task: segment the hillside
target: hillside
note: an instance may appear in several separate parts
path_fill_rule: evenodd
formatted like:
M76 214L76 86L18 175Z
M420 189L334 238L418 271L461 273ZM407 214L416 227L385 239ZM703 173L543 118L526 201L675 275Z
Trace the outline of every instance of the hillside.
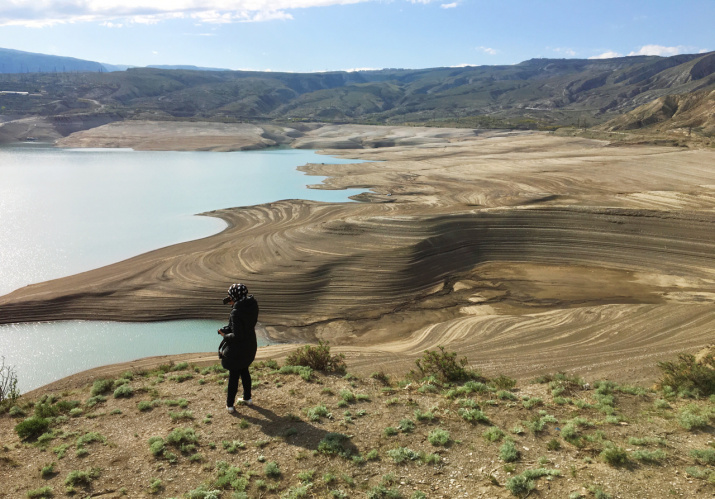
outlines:
M264 497L377 498L503 498L516 497L621 498L710 497L715 491L715 448L712 440L713 402L678 397L672 389L659 390L563 374L547 375L523 384L502 375L488 379L464 369L446 353L434 352L436 365L425 361L420 375L391 377L377 370L361 375L317 372L308 367L282 366L270 358L252 366L254 406L239 405L234 415L226 412L224 396L227 374L219 365L164 364L148 370L129 369L118 377L97 379L84 386L19 398L8 412L0 415L0 469L3 479L0 497L53 497L78 494L82 497L180 497L192 499Z
M671 57L641 56L599 60L563 59L534 59L510 66L497 66L312 73L307 74L239 71L195 71L179 69L136 68L113 73L0 74L0 91L26 92L30 95L0 95L5 119L34 115L51 116L83 116L87 114L112 113L125 118L146 119L191 119L233 121L283 120L351 123L429 123L485 128L539 128L568 125L589 126L605 122L648 102L669 95L715 89L715 52L705 54L680 55Z
M676 132L687 136L698 135L712 138L715 134L715 90L703 90L698 92L660 97L602 125L596 128L607 131L630 131L634 130L660 132Z
M78 72L104 72L108 70L106 66L100 63L70 57L66 57L34 53L10 49L0 48L0 73L8 74L17 73L55 73Z

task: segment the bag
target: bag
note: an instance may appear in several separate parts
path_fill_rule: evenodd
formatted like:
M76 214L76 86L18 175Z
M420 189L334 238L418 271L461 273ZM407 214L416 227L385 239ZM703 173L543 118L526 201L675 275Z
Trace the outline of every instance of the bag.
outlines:
M219 359L224 359L226 350L228 349L228 343L226 339L224 337L221 342L218 348L218 355Z

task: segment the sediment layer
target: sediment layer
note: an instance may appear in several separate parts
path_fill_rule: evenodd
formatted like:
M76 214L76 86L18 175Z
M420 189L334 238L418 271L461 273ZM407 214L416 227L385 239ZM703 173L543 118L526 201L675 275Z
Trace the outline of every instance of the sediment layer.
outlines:
M0 298L0 322L71 319L152 320L187 318L224 318L227 311L219 302L230 282L245 282L260 301L262 323L269 335L281 341L311 341L322 337L348 355L352 369L402 371L425 349L445 345L467 357L473 366L518 377L558 370L584 371L630 380L651 379L655 361L704 346L712 339L715 311L715 152L653 147L613 148L606 143L538 134L442 135L438 144L418 129L413 136L431 139L409 145L342 151L352 157L378 162L342 165L318 164L301 167L309 173L330 176L319 188L369 187L361 203L333 204L294 200L209 212L230 224L222 234L157 250L101 269L23 288ZM366 131L346 128L346 140L366 142ZM390 129L369 139L389 141L405 131ZM285 346L263 348L260 356L285 354ZM335 128L321 132L335 139ZM319 141L321 130L311 131Z

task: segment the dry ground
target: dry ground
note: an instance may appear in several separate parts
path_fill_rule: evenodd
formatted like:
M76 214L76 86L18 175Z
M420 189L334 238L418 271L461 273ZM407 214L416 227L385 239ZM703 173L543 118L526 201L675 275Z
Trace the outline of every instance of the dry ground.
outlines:
M21 398L18 405L30 416L35 402L45 411L62 408L50 431L35 441L22 442L12 429L23 418L0 415L0 449L1 497L22 498L29 492L51 489L55 497L325 497L458 498L533 497L690 498L715 496L715 444L712 401L665 400L662 393L626 385L599 385L595 379L520 384L509 390L508 381L449 385L393 377L313 374L308 381L298 374L281 373L274 362L262 362L253 366L254 406L239 406L233 416L225 411L225 372L217 366L164 365L157 371L129 371L111 381L102 401L91 398L92 383L77 389L46 393L44 399ZM519 492L512 481L529 469L551 474L531 481L535 490ZM712 423L689 431L679 422L689 409ZM621 450L624 462L609 465L602 452L611 446ZM196 437L182 447L167 443L172 431ZM96 477L68 488L68 478L77 472L95 473ZM123 383L132 388L129 397L115 397L112 392ZM514 443L513 461L502 448L508 440ZM331 434L343 435L336 446L325 446ZM153 452L149 441L155 436L167 442L156 444ZM468 422L463 415L481 416L481 421ZM201 495L198 491L218 491L211 495Z

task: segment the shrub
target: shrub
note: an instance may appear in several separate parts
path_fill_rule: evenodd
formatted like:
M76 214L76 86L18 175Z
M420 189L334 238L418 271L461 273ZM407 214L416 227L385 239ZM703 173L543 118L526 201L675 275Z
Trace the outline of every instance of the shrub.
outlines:
M267 463L264 468L264 472L267 477L274 478L279 478L282 473L277 463L272 461Z
M101 379L94 382L90 392L92 396L100 395L108 392L113 389L113 380L107 379Z
M690 451L689 455L694 458L699 464L706 465L715 465L715 450L709 449L699 450L695 449Z
M79 485L85 486L90 484L92 480L98 478L100 474L100 470L97 468L92 468L92 469L85 471L76 470L69 473L64 482L65 486L72 487Z
M433 411L429 411L423 412L419 409L415 409L414 414L416 420L422 422L427 421L431 422L435 419L435 415Z
M285 361L286 365L293 366L306 366L319 371L345 373L346 371L345 358L344 354L331 355L329 343L321 340L317 346L306 345L289 354Z
M99 403L106 401L107 399L105 396L101 395L97 395L89 398L85 403L85 404L88 408L92 408L93 407Z
M36 416L32 416L19 423L15 427L15 431L22 440L31 440L37 438L48 430L50 425L50 421L49 419Z
M9 415L14 418L17 418L26 416L26 412L18 406L17 405L13 405L8 412Z
M131 386L127 384L123 384L118 387L113 393L113 397L116 398L127 397L131 397L133 393L133 390Z
M40 473L42 478L48 478L52 477L55 473L54 466L56 463L53 462L45 466L41 469L41 473Z
M385 385L386 386L390 386L391 382L389 376L382 371L377 371L379 372L375 372L370 375L371 378L379 381Z
M535 488L534 480L541 477L545 476L549 477L554 476L560 476L561 472L558 470L550 470L542 468L526 470L519 475L514 476L506 482L505 486L514 496L521 497L526 495Z
M487 441L494 442L501 440L505 434L498 426L493 426L484 431L483 436Z
M438 350L431 351L425 350L422 359L417 359L416 364L422 378L429 376L434 376L443 382L450 381L450 382L466 380L478 377L478 374L473 371L466 369L467 361L466 357L456 360L457 352L446 352L444 346L438 346Z
M308 409L306 411L308 418L312 421L319 421L321 417L330 417L331 415L326 406L322 404Z
M517 475L507 480L505 486L514 496L521 497L525 496L536 487L534 481L522 475Z
M700 363L696 362L695 356L688 354L680 354L677 361L673 362L659 362L658 367L662 370L662 375L659 384L662 387L668 386L675 390L678 394L687 395L695 397L706 397L715 394L715 357L711 354L705 356Z
M437 429L433 431L428 435L428 440L432 445L437 446L445 446L449 444L450 440L450 435L448 431L441 429Z
M386 427L383 432L385 436L389 437L394 436L398 434L398 430L394 427L390 426L388 427Z
M399 448L388 450L387 455L397 464L403 463L407 461L412 461L419 460L421 457L420 453L414 451L408 448L404 447L397 447Z
M460 408L458 411L459 414L464 420L474 424L481 422L486 423L490 423L489 419L480 409L476 409Z
M206 485L202 484L197 488L186 493L186 497L189 499L219 499L221 494L220 490L209 489Z
M235 467L224 461L220 461L216 463L217 476L211 486L221 489L232 489L240 492L244 491L248 485L248 479L243 474L240 468Z
M398 426L399 430L404 433L409 433L413 431L415 427L415 423L412 420L405 418L400 421L400 422Z
M609 445L601 452L600 457L608 464L612 466L622 466L626 464L628 460L628 456L626 452L623 448L613 445Z
M507 463L514 462L518 460L520 456L520 452L516 447L513 440L508 437L500 447L499 452L500 459Z
M84 446L84 445L96 442L106 443L106 438L102 435L96 432L86 432L85 435L78 437L76 441L76 446L78 449Z
M708 426L709 421L713 414L710 410L704 409L694 404L690 404L680 410L678 414L678 421L682 427L688 430L699 429Z
M349 437L343 434L330 432L326 434L324 438L319 443L318 448L318 452L328 455L338 455L345 458L349 458L352 453L352 449L350 448Z
M508 377L502 374L493 379L489 382L498 389L501 390L509 390L513 389L516 385L516 380Z

